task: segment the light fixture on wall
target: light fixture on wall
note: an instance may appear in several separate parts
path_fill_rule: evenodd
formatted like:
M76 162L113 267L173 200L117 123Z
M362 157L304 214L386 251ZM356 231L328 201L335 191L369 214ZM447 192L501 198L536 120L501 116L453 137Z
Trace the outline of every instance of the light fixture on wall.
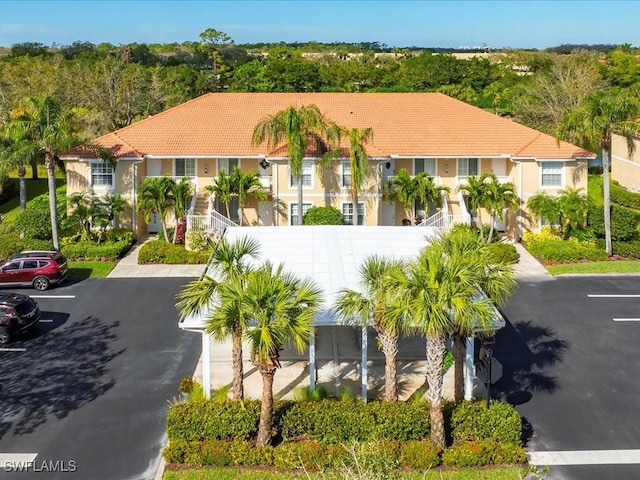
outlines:
M209 169L209 165L208 164L204 164L204 165L203 169L205 174L208 174Z
M261 167L261 168L266 170L268 168L269 164L269 163L265 158L261 158L263 159L259 162L259 164Z
M444 170L445 174L447 174L449 169L448 166L448 164L445 164L444 166Z

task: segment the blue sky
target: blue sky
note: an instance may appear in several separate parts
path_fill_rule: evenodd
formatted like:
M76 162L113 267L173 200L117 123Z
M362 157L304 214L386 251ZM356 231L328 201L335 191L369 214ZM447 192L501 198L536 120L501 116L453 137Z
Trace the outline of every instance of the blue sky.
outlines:
M122 0L100 1L0 1L0 47L28 41L46 44L69 44L76 40L98 43L167 43L199 40L198 34L209 27L224 31L237 43L295 41L344 42L375 41L391 46L419 46L450 47L487 45L491 47L545 48L565 43L586 44L613 44L628 43L640 47L640 1L525 1L404 1L398 0L376 1L250 0L205 1L128 1Z

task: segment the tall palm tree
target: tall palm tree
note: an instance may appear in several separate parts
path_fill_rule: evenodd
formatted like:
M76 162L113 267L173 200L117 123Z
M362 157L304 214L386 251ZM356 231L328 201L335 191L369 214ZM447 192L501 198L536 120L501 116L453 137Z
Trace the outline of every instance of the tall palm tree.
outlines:
M230 178L233 193L238 196L240 224L242 227L244 213L244 209L248 196L253 196L259 201L265 201L267 198L267 194L266 190L260 181L260 174L257 172L243 172L237 165L232 172Z
M284 142L287 148L288 162L292 177L296 180L298 191L298 223L302 226L303 200L303 191L302 178L303 160L310 146L315 147L322 154L326 153L327 149L325 138L327 129L333 128L333 123L322 114L315 104L297 107L291 106L274 114L261 119L254 128L252 139L252 144L256 146L266 142L270 148L274 149Z
M188 208L187 204L193 192L193 187L190 179L184 177L179 180L173 182L171 195L174 201L173 205L175 221L175 228L172 243L176 243L178 231L178 227L180 220L184 220L186 216Z
M168 244L169 240L165 222L167 213L174 204L173 190L175 182L169 177L146 177L138 191L137 212L144 216L145 221L150 222L152 213L157 213L160 219L165 240Z
M6 135L0 136L0 173L7 173L9 170L16 169L18 174L19 182L19 204L22 211L26 209L27 198L26 183L26 177L27 167L31 165L33 158L37 156L37 151L34 151L33 144L24 137L20 138L21 132L16 132L13 137Z
M640 101L637 96L629 92L619 91L600 93L586 98L564 118L556 133L557 139L564 139L580 145L590 150L594 151L600 148L602 152L605 241L606 251L610 257L612 253L611 234L610 175L611 136L613 132L622 135L626 140L630 156L635 147L634 139L640 132L640 126L637 122L640 112Z
M43 153L48 176L49 202L54 249L59 250L57 207L56 203L55 168L58 154L79 143L78 134L79 128L75 120L81 114L81 110L73 109L68 112L63 112L59 104L52 97L25 97L20 103L19 108L13 110L5 127L11 137L28 140L32 144L34 152Z
M233 399L240 400L244 398L242 351L242 335L247 326L247 320L240 307L243 300L247 276L251 269L249 260L259 258L259 245L255 240L245 237L231 244L224 237L214 245L205 275L202 279L190 282L177 296L179 301L176 305L182 318L195 314L207 314L207 331L217 340L221 341L230 336L232 340L232 368L233 372L232 393ZM220 287L231 281L235 281L239 289L221 296Z
M230 204L233 193L233 187L231 181L230 175L225 173L224 169L220 169L216 178L214 179L212 184L206 186L205 189L225 206L227 218L230 218Z
M500 182L494 173L489 173L485 175L484 183L485 187L484 196L484 205L489 212L490 216L490 229L488 234L487 243L491 242L495 226L497 219L504 220L504 208L516 208L518 205L518 199L515 185L511 182Z
M483 238L483 225L481 215L481 211L486 199L486 194L487 184L485 183L486 177L486 173L479 176L469 176L465 178L466 182L457 186L457 191L462 191L466 197L470 208L475 214L476 225L480 233L481 238Z
M385 401L398 401L397 376L397 365L398 341L401 328L400 323L403 317L391 315L392 310L390 307L396 296L397 288L403 268L403 262L374 255L367 258L359 268L359 275L362 292L349 289L342 290L338 296L334 309L338 317L350 321L354 320L363 325L368 325L373 320L373 326L378 336L379 344L385 356Z
M279 350L287 345L293 345L300 353L308 346L313 329L313 320L322 302L321 289L310 279L301 280L291 274L284 272L282 265L275 267L267 261L262 267L249 273L246 279L246 284L235 280L227 283L221 290L222 304L226 296L235 298L242 296L241 310L246 319L247 325L244 337L250 341L252 361L262 376L263 386L260 418L256 446L260 447L270 443L273 420L273 384L275 373L280 366L279 357Z
M414 207L416 200L426 205L430 203L437 205L441 205L442 192L448 192L449 188L445 186L436 185L432 178L426 172L421 172L412 177L406 169L401 169L396 176L389 181L386 187L387 202L391 202L397 200L403 204L407 218L414 218Z
M487 245L472 228L466 225L458 224L440 240L443 254L449 259L457 259L464 260L477 278L477 288L480 293L479 298L484 295L499 306L503 305L517 285L515 278L514 268L510 265L496 262L487 249ZM467 338L475 335L475 330L481 328L485 330L490 329L492 325L490 317L467 317L464 310L459 310L453 317L454 329L451 333L453 347L455 380L454 397L456 401L461 401L464 397L464 360Z

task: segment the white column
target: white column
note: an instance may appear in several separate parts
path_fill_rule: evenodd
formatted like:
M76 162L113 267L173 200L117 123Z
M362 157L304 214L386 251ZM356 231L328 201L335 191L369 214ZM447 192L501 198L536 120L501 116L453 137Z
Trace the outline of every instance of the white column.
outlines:
M361 329L362 333L361 350L361 391L362 399L365 403L367 402L368 382L367 349L368 347L367 326L362 326Z
M465 369L465 389L464 398L469 401L473 399L473 389L475 373L474 370L474 337L468 337L466 341Z
M316 376L316 363L315 340L315 327L311 334L310 342L309 347L309 373L310 379L309 390L314 392L316 385L317 381Z
M210 398L211 392L211 373L210 336L207 332L203 330L202 333L202 363L203 361L202 370L202 384L204 392L206 398Z

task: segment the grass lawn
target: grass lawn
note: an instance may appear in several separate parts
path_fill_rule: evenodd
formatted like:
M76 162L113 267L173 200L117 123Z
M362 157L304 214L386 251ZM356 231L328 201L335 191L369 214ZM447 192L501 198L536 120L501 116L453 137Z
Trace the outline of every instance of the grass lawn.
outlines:
M85 261L87 262L70 261L68 264L69 277L78 279L93 278L104 278L112 271L116 264L115 262L103 261Z
M32 200L38 196L48 192L48 184L45 170L45 175L36 180L29 178L26 180L27 198L27 206L31 200ZM17 196L11 200L0 205L0 213L4 214L4 221L9 222L15 221L20 211L19 204L19 196ZM56 178L56 189L66 183L64 179L60 178Z
M569 264L551 265L546 267L549 272L554 276L564 274L604 274L627 273L640 273L640 261L626 260L616 261L589 262L581 263Z
M603 194L602 187L603 183L601 175L590 174L588 177L588 184L587 191L590 198L594 206L603 207Z
M275 472L266 470L231 468L201 468L185 470L169 471L164 472L163 480L271 480L308 479L327 480L340 477L311 472L307 476L305 472L293 473ZM508 468L480 468L451 471L445 470L436 470L425 472L402 472L399 478L405 480L522 480L529 470L523 467L510 467Z

